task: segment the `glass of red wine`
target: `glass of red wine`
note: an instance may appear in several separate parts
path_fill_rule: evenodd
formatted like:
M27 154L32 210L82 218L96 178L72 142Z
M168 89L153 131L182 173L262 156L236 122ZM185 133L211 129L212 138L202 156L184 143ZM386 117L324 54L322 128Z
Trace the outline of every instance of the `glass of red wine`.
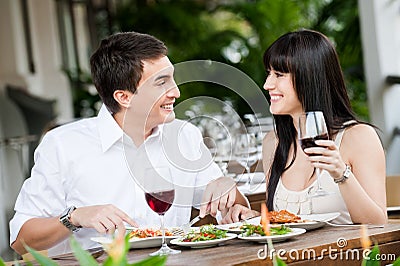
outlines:
M299 120L299 125L298 136L301 147L304 151L306 148L317 147L319 146L314 142L317 140L329 140L328 132L323 113L320 111L311 111L300 115ZM308 196L312 197L316 197L327 196L333 193L327 191L322 188L320 178L320 169L316 167L317 185L317 190L313 192ZM318 154L308 154L310 156L314 156Z
M153 168L146 168L145 171L145 185L144 183L145 197L146 201L149 207L160 216L161 224L162 237L162 241L161 248L157 251L150 254L150 256L156 256L176 254L180 253L182 251L171 249L167 244L165 238L164 215L170 208L173 203L175 195L175 190L173 180L170 169L167 167L155 167Z

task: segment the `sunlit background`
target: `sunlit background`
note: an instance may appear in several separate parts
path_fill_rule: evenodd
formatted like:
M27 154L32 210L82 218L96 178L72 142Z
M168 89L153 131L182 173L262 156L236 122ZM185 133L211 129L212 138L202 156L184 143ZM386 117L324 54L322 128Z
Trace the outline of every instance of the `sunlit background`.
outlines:
M94 116L101 104L90 77L89 58L101 39L113 33L121 31L135 31L152 34L167 44L171 61L177 63L192 60L211 60L228 64L247 74L258 85L260 92L266 76L261 58L266 48L283 33L301 28L319 30L329 37L336 46L344 72L352 105L358 117L377 125L387 154L387 174L400 174L400 137L400 109L398 105L400 98L400 0L185 0L0 0L0 215L0 256L10 260L13 255L8 246L8 221L12 217L15 198L33 163L32 154L40 139L42 133L53 126L84 117ZM238 113L245 124L251 124L256 116L269 119L268 105L260 114L252 114L251 109L238 94L222 86L201 82L191 82L180 86L181 96L177 104L193 98L207 96L221 100ZM193 113L225 113L212 105L190 100L195 104L186 107L189 112L183 111L178 113L178 118L189 119Z

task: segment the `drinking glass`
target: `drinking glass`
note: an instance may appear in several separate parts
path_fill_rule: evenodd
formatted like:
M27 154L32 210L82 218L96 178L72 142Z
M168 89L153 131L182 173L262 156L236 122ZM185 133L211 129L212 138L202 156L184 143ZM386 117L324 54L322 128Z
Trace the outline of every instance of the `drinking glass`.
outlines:
M306 148L317 147L319 146L314 142L317 140L329 140L328 132L323 113L320 111L311 111L300 115L299 119L299 123L298 138L303 152ZM317 183L317 190L309 195L311 197L317 197L326 196L333 193L327 191L322 188L320 180L320 169L316 167ZM314 156L318 154L309 154L309 156Z
M246 182L241 189L245 191L250 191L251 176L250 175L250 167L257 162L258 158L255 134L251 133L242 133L244 134L239 134L235 136L234 156L236 161L245 168L247 176Z
M229 159L230 161L232 150L232 144L230 136L226 136L223 138L217 139L216 142L216 146L214 154L214 160L220 168L223 174L223 175L227 176L228 174L228 168L227 170Z
M146 201L150 208L160 216L161 223L162 239L162 243L161 248L157 251L149 255L151 256L157 256L162 255L177 254L181 252L180 250L174 250L169 248L165 240L164 215L170 208L173 203L175 194L175 190L173 180L170 169L167 167L156 167L154 168L146 168L144 174L145 172L145 185L144 183L145 197Z

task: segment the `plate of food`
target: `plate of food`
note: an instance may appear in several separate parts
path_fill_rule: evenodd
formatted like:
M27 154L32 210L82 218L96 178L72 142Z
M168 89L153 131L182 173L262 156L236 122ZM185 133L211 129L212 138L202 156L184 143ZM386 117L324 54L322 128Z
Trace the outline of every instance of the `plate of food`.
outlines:
M291 228L283 225L276 227L270 227L269 232L270 230L270 235L266 235L261 225L256 225L248 224L243 226L243 232L237 237L240 239L260 243L267 243L268 239L270 239L274 242L281 242L299 235L303 234L307 231L302 228Z
M161 230L152 228L144 228L126 227L127 233L129 236L130 249L134 249L156 247L161 246L162 242L162 234ZM98 237L92 237L91 240L99 243L103 245L112 244L113 238L109 236L100 236ZM169 229L165 229L165 238L168 245L171 240L179 237L180 236L173 235Z
M243 232L243 226L247 224L259 225L261 220L261 217L259 216L257 217L256 217L233 223L216 225L215 227L221 230L225 230L231 233L234 233L239 234Z
M216 246L222 243L235 238L238 236L235 234L229 233L225 230L221 230L212 225L207 225L199 228L195 228L185 235L185 236L171 240L171 244L187 247L196 248L204 248Z
M324 226L328 222L338 217L340 214L339 212L325 213L319 214L297 215L291 213L286 210L281 210L279 211L270 211L268 214L269 219L272 226L276 225L283 224L292 228L302 228L308 230L316 229ZM261 217L254 217L256 218L249 219L246 223L255 224L259 224Z
M298 215L291 213L286 210L279 211L272 211L267 214L270 220L270 227L276 227L282 224L292 228L302 228L307 230L311 230L323 227L326 223L331 221L339 216L341 214L338 212L326 213L320 214ZM243 226L247 224L258 225L260 224L261 218L260 216L243 221L234 223L217 225L217 229L225 230L229 232L240 234L243 230Z

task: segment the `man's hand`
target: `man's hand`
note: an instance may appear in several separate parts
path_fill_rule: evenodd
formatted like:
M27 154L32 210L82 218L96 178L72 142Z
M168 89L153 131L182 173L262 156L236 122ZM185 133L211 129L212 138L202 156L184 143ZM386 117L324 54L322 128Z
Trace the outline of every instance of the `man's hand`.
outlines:
M207 186L204 192L202 199L202 203L200 209L200 217L203 217L209 213L214 217L216 216L217 210L221 211L228 208L232 207L236 203L238 190L237 192L236 184L231 178L227 177L221 177L217 179L210 182Z
M71 221L74 225L83 227L88 228L92 228L96 229L100 233L108 233L112 234L118 228L122 229L121 231L125 232L125 226L123 222L125 222L133 226L138 226L136 222L132 219L124 212L113 205L109 204L107 205L98 205L94 206L80 207L71 213Z
M227 213L220 222L220 224L225 224L239 222L240 220L247 219L258 216L261 214L257 211L253 210L245 206L238 204L236 204L232 207L231 207Z

